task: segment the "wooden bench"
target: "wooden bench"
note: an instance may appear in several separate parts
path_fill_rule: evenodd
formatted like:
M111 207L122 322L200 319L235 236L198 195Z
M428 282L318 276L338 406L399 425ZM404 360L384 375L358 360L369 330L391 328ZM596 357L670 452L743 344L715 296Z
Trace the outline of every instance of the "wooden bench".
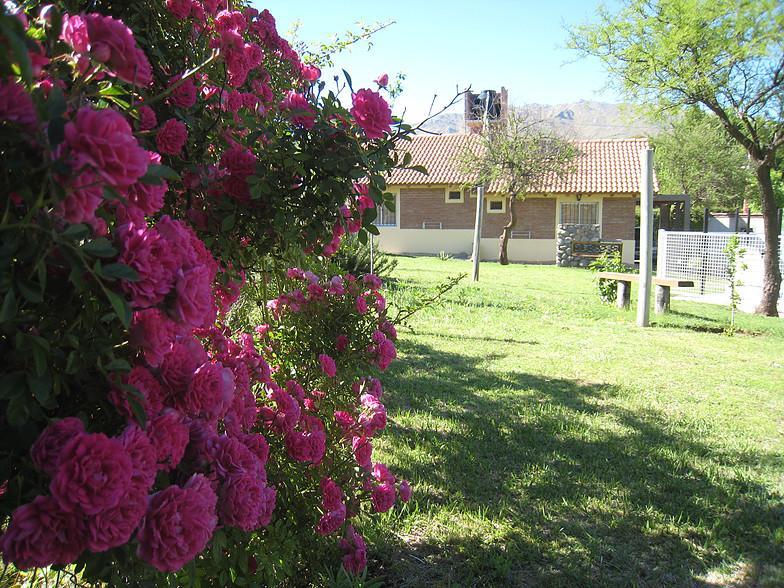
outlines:
M690 280L685 280L673 278L665 278L653 276L652 281L656 288L656 293L655 298L656 302L655 307L656 313L664 313L670 311L670 289L673 287L694 287L694 282ZM620 308L625 309L629 308L630 304L631 282L639 282L639 274L615 272L598 272L597 276L601 279L613 280L617 282L617 292L616 305Z

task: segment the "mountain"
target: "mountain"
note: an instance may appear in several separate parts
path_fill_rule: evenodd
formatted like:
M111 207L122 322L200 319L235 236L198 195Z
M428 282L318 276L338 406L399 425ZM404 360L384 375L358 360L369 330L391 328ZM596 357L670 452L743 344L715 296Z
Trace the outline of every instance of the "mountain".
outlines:
M619 138L625 138L655 135L661 130L657 124L635 113L630 105L581 100L576 102L551 105L532 103L512 107L532 120L540 120L549 125L560 135L577 140ZM436 133L449 134L464 132L463 113L449 112L438 116L423 127L428 131Z

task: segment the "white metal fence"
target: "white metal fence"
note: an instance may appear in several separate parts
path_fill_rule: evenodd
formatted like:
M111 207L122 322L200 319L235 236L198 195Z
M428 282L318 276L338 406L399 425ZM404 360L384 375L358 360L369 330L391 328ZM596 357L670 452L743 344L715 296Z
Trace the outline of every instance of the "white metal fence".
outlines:
M729 289L726 270L727 260L724 249L732 233L706 233L671 231L659 230L658 242L657 275L661 277L694 280L695 288L679 288L674 291L679 297L714 303L729 304ZM741 297L740 308L750 313L760 301L763 281L763 254L765 250L762 235L738 233L740 247L746 250L742 260L748 268L738 272L738 279L743 283L739 290ZM784 288L778 304L780 312L784 312ZM784 256L782 256L782 243L780 238L780 267L784 273Z

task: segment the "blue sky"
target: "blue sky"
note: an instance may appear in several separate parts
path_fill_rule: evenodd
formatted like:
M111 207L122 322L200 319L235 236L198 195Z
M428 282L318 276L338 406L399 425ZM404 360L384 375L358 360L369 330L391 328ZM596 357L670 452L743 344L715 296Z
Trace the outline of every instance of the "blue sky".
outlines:
M336 57L336 64L351 73L355 87L374 87L372 81L379 73L405 73L404 92L395 105L396 115L406 108L406 122L415 122L425 115L435 94L437 104L443 104L453 96L456 87L463 89L469 85L475 90L508 88L511 103L557 103L596 99L618 103L619 97L611 90L604 90L607 78L598 61L581 59L565 48L567 35L565 27L593 19L598 3L590 0L482 0L468 1L414 0L380 1L256 0L255 7L269 9L277 20L279 31L283 34L299 21L297 37L307 43L319 42L353 27L359 21L369 24L379 21L395 20L395 24L374 36L372 49L363 43ZM324 78L330 81L333 72L325 72Z

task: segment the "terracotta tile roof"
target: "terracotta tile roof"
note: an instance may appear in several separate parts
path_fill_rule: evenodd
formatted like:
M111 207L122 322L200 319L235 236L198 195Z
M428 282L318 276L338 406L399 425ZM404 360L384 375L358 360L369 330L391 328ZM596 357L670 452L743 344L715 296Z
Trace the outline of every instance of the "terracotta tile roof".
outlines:
M575 171L559 178L555 174L542 180L542 184L530 191L556 193L639 193L640 151L648 147L649 143L647 138L578 141L574 142L580 154L575 161ZM409 151L412 156L412 165L424 165L429 172L426 176L417 171L395 169L388 181L388 185L418 185L461 184L470 182L470 178L460 172L457 160L466 147L476 143L477 136L464 134L422 135L412 137L412 141L401 146L400 151ZM497 192L500 186L497 182L487 188L489 192ZM658 183L654 175L654 190L658 192Z

